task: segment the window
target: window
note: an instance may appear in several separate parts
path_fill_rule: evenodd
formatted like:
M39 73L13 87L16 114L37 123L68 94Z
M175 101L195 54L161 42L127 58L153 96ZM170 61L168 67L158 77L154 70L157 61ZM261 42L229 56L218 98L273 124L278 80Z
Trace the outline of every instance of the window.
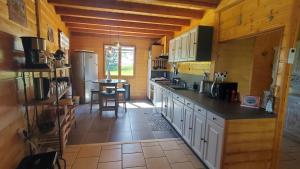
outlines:
M134 74L135 47L129 46L120 46L119 48L115 46L109 45L105 45L104 47L105 61L105 74L107 74L108 67L109 67L111 75L114 76L133 76Z

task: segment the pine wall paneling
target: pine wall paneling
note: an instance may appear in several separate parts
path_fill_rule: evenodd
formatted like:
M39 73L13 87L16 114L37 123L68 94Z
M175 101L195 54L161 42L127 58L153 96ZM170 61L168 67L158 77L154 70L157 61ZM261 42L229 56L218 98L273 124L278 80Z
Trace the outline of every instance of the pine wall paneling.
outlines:
M0 133L1 137L0 142L0 169L14 169L21 159L28 153L25 145L17 134L17 129L25 127L24 114L24 108L21 104L24 102L23 91L23 84L22 80L13 69L6 69L13 67L5 64L12 64L11 59L14 55L11 51L13 48L13 42L9 41L5 38L4 34L17 37L24 36L37 36L37 31L35 7L35 0L24 0L26 6L27 26L25 27L13 22L9 20L7 5L7 0L0 0L0 31L5 34L0 33L0 92ZM64 33L68 35L68 30L60 20L59 16L55 15L53 7L44 0L38 2L42 3L42 10L46 11L46 15L41 16L41 21L46 20L53 27L55 42L53 43L48 43L47 48L51 51L55 51L57 48L57 28L61 29ZM44 28L47 26L41 27L41 32L44 32L43 37L46 36ZM32 87L31 80L27 79L29 83L29 89L31 85ZM53 17L51 19L47 18L51 16ZM46 24L42 22L41 25Z

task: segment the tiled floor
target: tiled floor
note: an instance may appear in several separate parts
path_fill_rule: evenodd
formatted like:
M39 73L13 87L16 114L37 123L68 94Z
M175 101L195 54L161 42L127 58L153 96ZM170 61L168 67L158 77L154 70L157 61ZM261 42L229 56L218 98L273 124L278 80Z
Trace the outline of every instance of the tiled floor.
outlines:
M67 162L67 169L137 169L202 169L206 168L203 165L184 143L181 139L177 138L171 139L161 139L137 141L125 142L103 143L96 144L76 145L68 145L65 150L64 157Z
M295 141L287 137L284 137L283 140L282 150L281 154L280 169L296 169L300 168L300 142Z
M152 104L148 101L142 101L132 101L127 104L128 111L125 113L123 108L120 107L117 120L114 117L114 112L103 112L103 117L100 119L98 111L98 106L94 104L93 112L91 115L89 112L89 105L83 105L79 106L76 112L77 127L72 129L70 133L68 144L78 144L99 143L108 142L123 141L142 140L149 139L172 138L176 138L178 137L176 133L173 129L160 114L154 112Z

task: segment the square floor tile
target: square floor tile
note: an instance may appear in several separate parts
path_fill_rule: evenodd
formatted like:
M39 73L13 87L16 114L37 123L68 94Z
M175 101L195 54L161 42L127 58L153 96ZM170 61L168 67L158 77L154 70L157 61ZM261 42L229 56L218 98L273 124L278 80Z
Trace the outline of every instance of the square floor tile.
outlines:
M98 164L98 168L96 169L122 169L122 166L121 161L115 161L117 162L112 162L100 163Z
M142 152L141 145L140 143L136 143L132 144L123 144L122 147L122 153L138 153Z
M124 168L137 167L142 167L146 165L145 162L144 158L143 153L136 153L132 154L123 154L123 166Z
M180 148L177 143L176 141L162 141L164 142L159 142L163 150L171 150L180 149Z
M98 162L98 158L97 157L93 157L91 158L80 158L76 159L72 167L72 169L97 169Z
M160 157L165 156L160 146L151 146L149 147L143 147L143 151L144 155L145 158L158 157Z
M63 157L66 161L66 165L68 166L72 166L76 158L77 154L77 153L70 152L72 153L68 152L64 152Z
M141 142L142 147L156 146L160 144L157 142Z
M64 149L64 153L78 153L80 149L80 146L75 146L70 145L66 146L66 148Z
M171 168L167 159L168 158L162 157L158 158L152 158L146 159L147 169L171 169Z
M186 162L188 161L187 157L186 156L183 152L184 151L178 150L170 150L168 151L164 151L165 154L170 163Z
M194 168L191 162L185 162L183 163L177 163L171 164L172 169L194 169Z
M184 153L184 154L189 155L193 154L192 150L185 144L179 144L179 146Z
M121 144L112 144L110 145L102 145L102 149L106 150L109 149L121 149Z
M101 149L101 146L84 146L80 148L77 158L88 157L99 157Z
M101 150L101 154L99 160L99 162L104 162L119 161L121 160L121 149L112 149L104 150L105 149Z
M194 155L187 155L188 160L191 162L192 162L193 167L197 169L205 169L205 167L199 159Z

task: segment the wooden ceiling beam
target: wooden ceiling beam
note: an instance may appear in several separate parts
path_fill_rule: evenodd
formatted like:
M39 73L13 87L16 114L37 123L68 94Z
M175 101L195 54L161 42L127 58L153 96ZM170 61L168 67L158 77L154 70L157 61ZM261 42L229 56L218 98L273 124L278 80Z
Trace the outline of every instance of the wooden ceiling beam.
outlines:
M74 8L57 6L55 8L57 14L61 15L85 17L107 19L124 21L139 22L148 23L165 24L172 25L189 26L190 24L190 20L188 19L171 18L154 16L147 16L143 15L118 13L102 11L89 10Z
M187 9L186 8L174 7L162 6L150 4L146 4L134 2L128 2L112 0L75 0L77 1L71 0L48 0L48 2L53 4L56 6L70 6L79 8L86 7L92 8L98 10L96 9L116 10L123 11L123 13L135 13L147 15L166 16L174 17L193 18L202 18L205 11L201 10Z
M98 35L102 35L117 36L115 37L122 36L139 37L155 39L158 39L163 37L163 35L146 34L131 33L119 32L113 31L115 32L104 31L96 30L92 30L78 29L72 28L74 29L70 29L72 35L74 33L91 34Z
M168 25L152 24L146 23L141 23L122 21L109 20L101 19L95 19L78 17L68 16L62 16L61 18L63 22L82 23L90 24L101 25L111 26L120 27L134 28L143 29L157 30L172 31L180 31L181 29L181 27L180 26Z
M218 5L219 1L217 0L159 0L157 1L165 2L174 3L179 5L181 4L185 5L189 4L187 5L192 5L199 6L205 8L216 8Z
M165 35L172 36L175 34L171 31L155 30L140 29L132 28L115 27L100 25L92 25L86 24L70 23L66 23L66 26L71 29L74 28L85 29L96 30L117 31L124 32L139 33L150 34Z

